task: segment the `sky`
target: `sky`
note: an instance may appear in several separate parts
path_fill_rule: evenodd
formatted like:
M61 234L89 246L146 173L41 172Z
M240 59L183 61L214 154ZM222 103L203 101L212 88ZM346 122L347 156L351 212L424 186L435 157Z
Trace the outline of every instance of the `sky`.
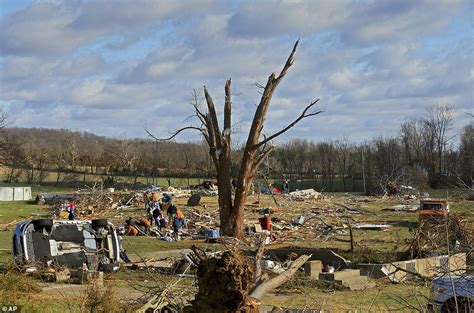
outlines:
M403 122L424 116L427 105L450 104L455 108L453 134L459 134L463 126L473 121L466 113L473 113L474 76L473 57L473 2L453 0L328 0L314 1L282 0L278 1L170 0L48 0L42 1L0 0L0 107L8 116L12 125L22 127L64 128L120 138L146 137L145 127L158 137L167 137L174 129L198 123L192 119L191 93L196 89L201 96L205 84L213 97L219 113L222 113L225 80L232 78L233 121L236 140L244 140L261 94L255 83L264 84L271 72L279 73L295 41L300 38L295 63L275 93L265 124L265 132L271 134L287 125L313 100L320 99L316 107L325 113L304 120L276 141L304 138L316 141L346 138L356 142L397 135ZM177 138L182 141L199 140L198 134L190 130Z

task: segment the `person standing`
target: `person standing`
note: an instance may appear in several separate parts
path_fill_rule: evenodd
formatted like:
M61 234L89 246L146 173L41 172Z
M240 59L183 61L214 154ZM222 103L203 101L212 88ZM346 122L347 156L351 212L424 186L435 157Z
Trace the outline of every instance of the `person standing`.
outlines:
M153 219L157 228L161 229L162 226L160 221L162 217L161 209L160 207L160 203L157 201L156 203L155 201L152 207L151 216L152 219L150 220L152 223Z
M68 220L75 220L75 215L76 205L74 201L70 201L67 208L68 216Z
M166 208L166 213L168 217L168 221L171 227L173 227L173 224L175 216L177 212L177 208L176 207L173 203L171 195L167 194L165 194L162 199L162 210L165 210Z

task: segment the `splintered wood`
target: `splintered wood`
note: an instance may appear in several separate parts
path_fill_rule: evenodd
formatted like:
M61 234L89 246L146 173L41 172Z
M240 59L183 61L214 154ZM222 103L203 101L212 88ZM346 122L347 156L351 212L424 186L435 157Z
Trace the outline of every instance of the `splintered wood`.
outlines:
M411 258L416 258L429 256L436 252L440 254L444 254L455 253L457 250L462 251L466 249L470 250L472 247L472 243L474 240L474 232L471 225L465 222L461 216L454 214L448 215L450 216L438 218L427 218L420 220L420 224L415 233L414 238L407 251Z

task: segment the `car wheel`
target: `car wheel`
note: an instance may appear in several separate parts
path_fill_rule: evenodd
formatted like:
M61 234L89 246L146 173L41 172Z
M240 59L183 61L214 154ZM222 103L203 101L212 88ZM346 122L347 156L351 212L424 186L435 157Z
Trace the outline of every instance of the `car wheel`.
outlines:
M48 233L50 232L53 225L53 221L49 219L40 219L32 221L32 222L36 231L42 232L45 228Z
M43 227L49 227L53 226L53 221L49 219L37 219L39 220L34 220L33 222L36 226Z
M97 220L92 220L91 223L93 228L97 228L106 227L108 226L108 220L106 219L95 219Z
M450 312L454 312L465 313L474 311L474 305L473 301L467 298L463 297L458 297L457 300L457 309L456 306L456 302L454 298L451 298L444 303L441 309L441 312L446 313Z

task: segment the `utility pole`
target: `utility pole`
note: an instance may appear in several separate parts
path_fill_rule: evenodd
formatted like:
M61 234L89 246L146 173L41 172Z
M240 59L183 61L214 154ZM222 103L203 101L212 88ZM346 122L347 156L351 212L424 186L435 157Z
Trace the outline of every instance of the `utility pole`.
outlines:
M362 155L362 167L363 183L363 189L365 195L366 193L366 188L365 171L365 165L364 154L364 150L363 147L361 151Z

